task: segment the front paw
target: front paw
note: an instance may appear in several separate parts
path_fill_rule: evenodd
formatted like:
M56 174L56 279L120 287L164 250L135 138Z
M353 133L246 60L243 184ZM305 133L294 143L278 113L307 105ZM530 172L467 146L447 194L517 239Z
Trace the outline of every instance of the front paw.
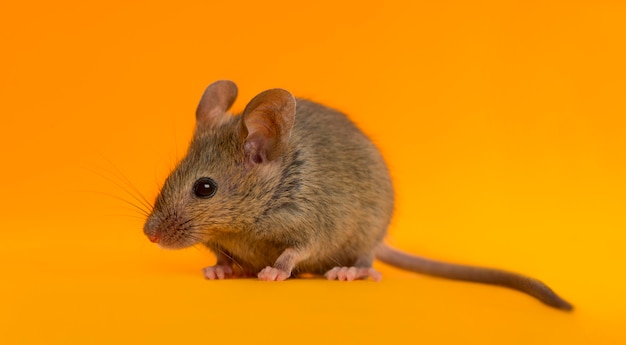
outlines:
M206 279L213 280L224 279L232 277L233 273L232 267L227 265L213 265L215 266L210 266L203 268L203 273Z
M288 272L272 267L268 266L259 272L257 276L259 280L268 281L283 281L287 279L291 274L292 273Z

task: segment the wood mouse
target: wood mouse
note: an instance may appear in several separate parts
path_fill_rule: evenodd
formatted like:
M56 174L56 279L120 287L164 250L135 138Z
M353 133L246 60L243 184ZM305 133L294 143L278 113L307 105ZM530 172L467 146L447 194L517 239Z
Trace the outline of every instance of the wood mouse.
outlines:
M267 281L279 281L301 274L323 275L330 280L381 279L381 274L371 267L374 259L407 270L440 277L505 286L532 295L547 305L564 310L572 310L572 306L538 280L502 270L440 262L404 253L385 245L383 241L394 207L394 193L390 176L384 160L376 146L344 114L308 100L297 99L287 90L271 89L260 93L249 102L242 114L235 116L228 112L237 97L237 87L233 82L222 80L208 86L197 108L195 133L185 156L167 178L144 225L144 234L160 247L174 249L200 244L206 245L217 257L216 265L203 268L206 279L222 279L234 277L255 277Z

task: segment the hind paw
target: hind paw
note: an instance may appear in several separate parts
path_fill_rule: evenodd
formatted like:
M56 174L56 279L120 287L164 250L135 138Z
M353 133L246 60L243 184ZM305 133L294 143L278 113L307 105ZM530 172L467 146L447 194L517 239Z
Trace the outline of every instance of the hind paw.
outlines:
M325 273L325 277L329 280L350 281L360 279L364 279L371 278L375 281L379 281L382 279L382 275L377 271L373 268L369 267L335 267Z

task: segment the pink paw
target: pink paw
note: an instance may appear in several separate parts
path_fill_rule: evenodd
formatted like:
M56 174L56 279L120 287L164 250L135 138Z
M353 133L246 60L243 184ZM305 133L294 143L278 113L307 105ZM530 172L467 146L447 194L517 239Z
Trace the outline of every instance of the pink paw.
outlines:
M379 281L382 279L382 275L377 271L370 267L335 267L325 273L325 277L329 280L352 281L358 279L364 279L371 278L375 281Z
M286 272L282 270L272 267L268 266L260 271L257 275L259 280L268 281L283 281L287 279L291 275L290 272Z
M232 267L225 265L216 265L214 266L210 266L203 268L203 271L205 278L210 280L223 279L231 277L233 273Z

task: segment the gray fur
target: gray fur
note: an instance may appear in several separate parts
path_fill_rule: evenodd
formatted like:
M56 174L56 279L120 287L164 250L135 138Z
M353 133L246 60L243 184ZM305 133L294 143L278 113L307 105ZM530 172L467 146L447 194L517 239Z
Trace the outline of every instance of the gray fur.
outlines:
M573 307L540 281L507 271L439 262L406 254L382 244L393 210L394 196L391 180L385 162L375 145L342 113L308 100L295 100L288 91L277 89L268 90L255 97L241 114L234 116L227 112L238 94L235 84L228 81L217 81L207 88L196 113L197 122L196 131L186 155L166 180L144 227L145 235L165 248L181 248L202 243L217 255L217 265L204 268L207 279L222 279L227 276L257 276L264 280L282 280L299 273L325 274L330 279L350 280L369 277L379 280L381 275L370 267L375 257L394 266L434 276L506 286L527 293L556 308L570 311ZM194 196L193 185L201 177L209 177L218 183L217 194L207 199Z
M255 274L266 266L272 266L280 254L288 247L303 248L314 254L298 263L292 272L321 274L336 266L352 266L363 257L373 258L374 248L382 241L392 213L393 205L393 189L386 166L380 153L368 138L342 113L309 101L298 99L296 109L295 122L288 140L288 146L276 160L251 167L246 166L241 128L243 119L242 115L233 116L214 128L207 126L197 128L187 154L167 179L155 203L153 212L145 228L147 232L160 231L162 247L179 248L202 242L217 253L225 253L248 275ZM194 198L192 188L195 181L202 176L210 177L218 183L218 193L211 199Z

